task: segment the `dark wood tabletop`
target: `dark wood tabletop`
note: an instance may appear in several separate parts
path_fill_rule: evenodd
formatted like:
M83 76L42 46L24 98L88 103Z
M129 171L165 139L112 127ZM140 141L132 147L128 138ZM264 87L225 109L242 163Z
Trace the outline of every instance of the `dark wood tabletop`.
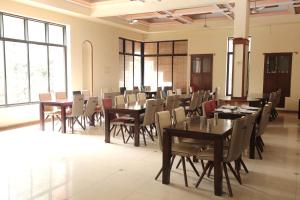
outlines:
M223 150L223 143L226 137L231 133L232 129L232 121L224 119L209 119L201 125L200 118L193 118L187 123L187 127L184 122L164 129L163 140L163 175L162 184L170 184L170 175L172 140L172 136L197 139L202 139L214 141L214 191L215 195L222 196L222 182L223 176L222 172Z

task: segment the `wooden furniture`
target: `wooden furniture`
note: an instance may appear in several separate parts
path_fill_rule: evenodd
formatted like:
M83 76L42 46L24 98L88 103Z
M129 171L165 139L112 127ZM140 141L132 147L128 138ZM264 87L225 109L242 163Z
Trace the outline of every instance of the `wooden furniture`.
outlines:
M144 91L145 95L146 93L147 99L155 98L157 91Z
M249 104L249 106L263 107L262 106L262 99L260 98L249 97L245 98L232 98L231 96L227 96L219 99L220 105L228 104L232 105L236 105Z
M163 140L163 173L162 184L169 184L170 182L171 151L172 147L172 137L177 136L177 137L210 140L214 142L214 191L215 195L220 196L222 195L222 183L223 175L222 171L223 151L223 144L227 136L231 133L232 127L232 120L217 119L214 124L215 119L209 120L209 125L205 124L201 127L199 118L192 118L191 122L186 126L182 123L177 124L164 129Z
M110 143L110 120L109 115L110 113L127 114L134 118L134 146L139 146L140 144L139 138L140 122L140 115L145 112L146 105L144 104L140 104L137 103L133 104L128 104L113 106L113 107L109 109L105 109L105 141L106 143Z

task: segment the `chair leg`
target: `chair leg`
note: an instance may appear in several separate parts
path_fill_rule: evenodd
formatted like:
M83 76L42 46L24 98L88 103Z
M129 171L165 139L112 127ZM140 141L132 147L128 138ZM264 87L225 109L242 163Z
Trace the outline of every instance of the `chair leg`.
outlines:
M51 116L52 124L52 129L54 132L54 115Z
M178 167L179 167L181 163L181 159L180 159L176 166L176 169L178 169Z
M199 173L195 167L193 163L189 157L187 157L187 159L194 171L198 177L200 176Z
M183 167L183 171L184 175L185 186L188 187L187 175L186 171L185 158L186 157L181 156L182 163Z
M72 116L71 121L72 135L74 132L74 118Z
M223 167L226 180L229 194L230 198L231 197L233 196L230 182L228 175L226 163L223 162Z
M146 131L151 139L153 142L154 140L152 133L146 128L148 127L144 127L144 131Z
M204 162L205 161L201 160L202 169L204 170L205 167Z
M210 177L212 169L213 169L213 165L214 164L210 165L210 167L208 171L207 177Z
M240 163L243 167L246 173L250 173L249 172L243 160L242 159L241 157L239 160Z
M155 180L157 180L162 172L163 169L161 168L155 178ZM173 154L171 162L170 169L171 170L174 160L176 156L174 155Z
M226 163L233 174L240 184L242 184L240 174L234 170L230 162L228 162Z
M142 132L144 143L145 147L147 144L146 143L145 132L143 130Z
M123 127L122 126L120 127L123 140L124 145L126 141L125 142L124 130L123 132Z
M204 168L202 173L198 181L199 182L197 182L195 187L198 188L198 187L202 180L207 171L212 163L211 163L209 160Z
M259 148L257 145L258 144L255 145L260 159L262 160L262 156Z
M264 147L265 145L261 136L258 137L261 142Z

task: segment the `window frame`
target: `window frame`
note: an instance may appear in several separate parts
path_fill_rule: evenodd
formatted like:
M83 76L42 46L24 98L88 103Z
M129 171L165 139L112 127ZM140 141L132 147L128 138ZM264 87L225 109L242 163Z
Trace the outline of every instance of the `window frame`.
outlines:
M59 24L42 20L37 19L13 14L10 13L0 12L0 39L3 43L4 71L4 83L5 103L0 105L0 107L5 107L21 105L29 105L38 103L38 101L31 101L31 97L30 74L30 61L29 54L30 56L29 48L30 44L46 46L47 50L47 55L48 83L48 92L50 92L50 66L49 59L50 61L49 54L49 47L54 46L63 48L64 52L64 74L65 78L64 81L66 92L68 92L68 84L67 57L66 25ZM8 100L7 93L7 89L6 56L5 48L6 42L11 42L22 43L26 44L27 50L27 65L28 71L27 69L28 85L28 100L21 103L13 103L9 104L7 100ZM5 29L3 21L3 16L8 16L23 19L24 21L24 39L19 39L4 37L4 29ZM45 42L31 41L29 38L28 21L32 21L42 23L45 25ZM49 42L49 25L52 25L62 27L63 35L63 44L54 44Z

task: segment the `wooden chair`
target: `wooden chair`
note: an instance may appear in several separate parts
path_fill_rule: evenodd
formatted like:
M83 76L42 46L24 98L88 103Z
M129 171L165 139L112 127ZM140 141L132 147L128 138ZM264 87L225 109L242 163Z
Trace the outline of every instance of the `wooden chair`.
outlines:
M210 101L203 102L202 105L202 112L203 116L208 117L206 118L211 118L215 115L213 113L217 106L217 104L215 100L208 100Z
M84 99L83 95L74 95L73 97L73 101L72 106L71 113L67 113L66 117L69 121L70 119L70 124L72 131L73 134L74 132L74 126L76 122L81 126L84 131L85 129L85 127L84 126L78 118L83 116L84 108Z
M138 102L143 103L141 102L146 102L146 94L144 93L139 93L138 92L137 97Z
M85 99L90 97L90 91L88 90L81 90L81 94L83 94Z
M194 92L192 95L191 101L189 106L185 107L185 112L186 110L187 115L193 115L197 113L197 108L199 96L199 92Z
M136 103L137 100L136 95L137 94L128 94L127 97L127 103L130 104Z
M91 121L94 114L95 114L97 103L98 105L98 98L96 97L89 97L86 107L83 114L84 122L84 126L86 130L86 120Z
M67 99L67 95L66 92L55 92L55 96L56 100L63 99Z
M182 95L182 92L180 88L176 89L176 95Z

